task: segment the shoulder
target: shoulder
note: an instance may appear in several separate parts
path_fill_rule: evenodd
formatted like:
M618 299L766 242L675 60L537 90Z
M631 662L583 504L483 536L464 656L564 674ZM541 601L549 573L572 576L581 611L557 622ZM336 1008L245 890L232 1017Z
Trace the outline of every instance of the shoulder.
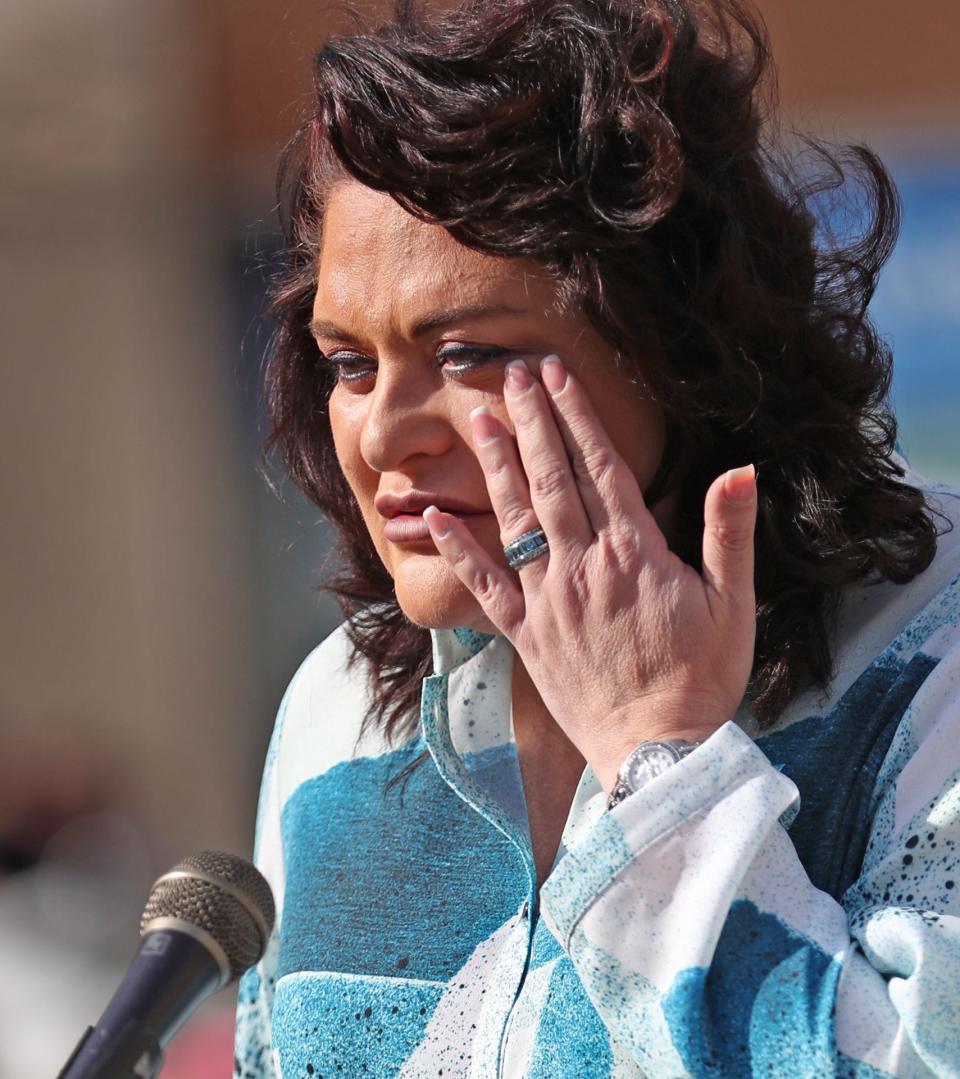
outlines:
M837 634L837 674L841 686L872 662L906 664L919 652L938 659L956 644L960 614L960 490L930 483L911 473L910 478L925 494L940 534L935 557L927 568L910 581L902 584L890 582L861 586L850 590L844 598Z
M780 731L814 715L824 716L851 699L874 700L909 666L912 679L919 668L930 669L949 652L957 648L960 637L960 490L931 483L914 472L907 472L907 480L924 492L940 534L934 559L925 570L906 583L885 582L856 584L844 592L831 644L835 672L826 690L812 687L801 692L788 705L773 728ZM746 707L738 716L748 731L756 731L751 713Z
M272 749L281 804L300 784L358 756L376 756L389 750L374 724L361 735L363 722L372 702L368 666L363 657L355 655L347 630L347 623L343 623L306 656L292 678L282 700L277 718Z
M800 812L790 826L790 837L813 883L839 899L860 873L871 868L875 854L864 855L869 841L878 850L892 845L895 831L940 792L947 776L960 767L959 751L944 748L955 744L960 714L956 708L960 652L960 492L939 492L931 502L956 526L941 536L936 555L925 570L906 583L861 584L844 594L839 627L834 639L835 674L827 689L810 688L792 701L773 728L759 733L757 741L775 767L792 779L800 793Z

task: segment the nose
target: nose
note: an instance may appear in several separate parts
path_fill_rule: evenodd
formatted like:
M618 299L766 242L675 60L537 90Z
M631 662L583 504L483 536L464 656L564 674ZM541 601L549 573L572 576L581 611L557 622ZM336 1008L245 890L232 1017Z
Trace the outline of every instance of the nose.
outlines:
M438 456L448 451L456 440L456 434L445 404L445 393L429 377L411 371L408 364L397 365L381 362L374 387L367 396L360 438L360 452L366 464L380 473L398 469L406 462L419 455Z

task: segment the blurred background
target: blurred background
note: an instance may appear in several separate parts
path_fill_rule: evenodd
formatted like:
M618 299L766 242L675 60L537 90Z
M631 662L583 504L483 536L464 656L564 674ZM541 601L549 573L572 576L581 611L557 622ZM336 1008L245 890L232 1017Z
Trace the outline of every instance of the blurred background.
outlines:
M315 511L279 480L279 498L258 473L258 446L264 431L257 384L269 327L261 315L267 271L277 247L273 178L277 155L309 102L311 54L327 33L348 24L335 6L302 0L6 0L0 8L0 301L2 305L0 610L0 1079L53 1075L110 995L136 946L136 926L151 880L190 851L219 846L249 856L259 773L277 702L298 661L337 623L336 607L314 589L328 536ZM785 114L793 123L833 139L864 139L881 152L899 182L905 209L904 234L874 303L874 316L895 347L900 444L913 465L934 479L960 484L960 378L953 345L960 326L960 69L954 58L960 7L942 0L926 5L922 21L903 3L759 0L774 38ZM224 992L174 1043L164 1075L173 1079L230 1074L233 1000Z

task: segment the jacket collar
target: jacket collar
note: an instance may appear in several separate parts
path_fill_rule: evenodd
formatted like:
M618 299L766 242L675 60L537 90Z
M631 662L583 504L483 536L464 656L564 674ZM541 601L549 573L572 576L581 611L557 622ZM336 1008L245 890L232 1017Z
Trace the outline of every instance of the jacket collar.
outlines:
M497 635L485 633L465 627L452 629L431 629L433 664L433 675L443 675L451 673L478 654Z

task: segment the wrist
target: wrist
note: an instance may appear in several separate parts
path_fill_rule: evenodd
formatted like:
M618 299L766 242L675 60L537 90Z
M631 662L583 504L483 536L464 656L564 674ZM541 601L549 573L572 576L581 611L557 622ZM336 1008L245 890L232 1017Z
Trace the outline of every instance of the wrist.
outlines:
M643 741L629 754L619 770L618 778L607 798L606 810L611 809L652 782L698 748L702 742L679 740Z
M703 744L719 727L685 727L665 730L638 736L627 742L621 742L608 748L604 754L587 759L605 795L609 796L618 782L621 769L629 756L641 745L646 742L677 742Z
M688 690L672 694L661 694L631 701L608 713L602 727L594 727L591 733L591 743L586 750L581 746L581 752L591 767L605 793L609 794L616 783L621 766L638 745L647 741L667 741L704 742L730 718L735 710L728 701L721 700L716 695Z

